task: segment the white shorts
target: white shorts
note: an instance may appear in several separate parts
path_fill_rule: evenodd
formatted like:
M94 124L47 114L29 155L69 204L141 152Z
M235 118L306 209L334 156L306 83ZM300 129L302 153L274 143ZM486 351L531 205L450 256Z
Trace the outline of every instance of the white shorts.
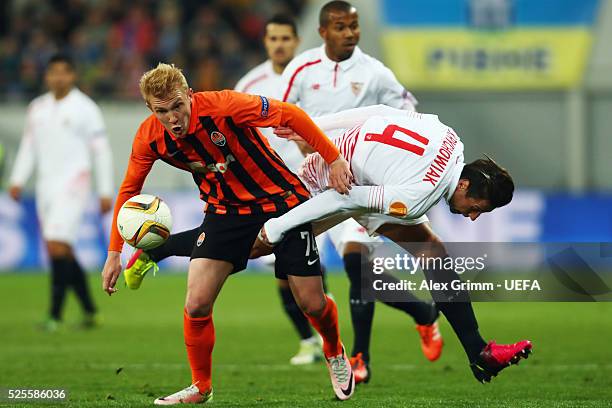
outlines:
M349 242L366 243L373 243L382 242L382 238L378 237L369 236L367 229L352 218L346 220L328 230L329 237L340 257L344 256L343 255L345 245Z
M415 219L406 219L395 217L389 215L383 214L366 214L356 217L357 222L365 228L370 234L374 234L376 230L380 227L385 224L395 224L412 226L421 224L429 221L428 217L425 215Z
M87 204L90 200L89 189L73 189L62 194L37 194L36 199L36 204L42 235L45 241L60 241L71 245L75 243L79 228L82 223L82 218Z

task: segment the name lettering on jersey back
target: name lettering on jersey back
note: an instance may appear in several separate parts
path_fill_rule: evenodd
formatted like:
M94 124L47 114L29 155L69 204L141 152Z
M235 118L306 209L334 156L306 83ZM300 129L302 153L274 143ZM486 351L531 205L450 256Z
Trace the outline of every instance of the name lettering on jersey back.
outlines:
M449 160L450 159L459 140L456 134L450 129L449 129L439 149L437 154L425 175L422 181L431 183L435 187L444 172Z

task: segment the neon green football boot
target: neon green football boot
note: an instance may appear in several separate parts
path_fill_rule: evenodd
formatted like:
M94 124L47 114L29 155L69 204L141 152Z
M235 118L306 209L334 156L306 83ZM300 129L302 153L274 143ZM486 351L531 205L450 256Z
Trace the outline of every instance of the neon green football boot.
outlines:
M128 288L135 290L141 286L142 281L147 273L152 270L154 275L158 272L159 268L156 262L151 259L148 254L141 249L137 249L132 255L123 273L124 275L125 283Z

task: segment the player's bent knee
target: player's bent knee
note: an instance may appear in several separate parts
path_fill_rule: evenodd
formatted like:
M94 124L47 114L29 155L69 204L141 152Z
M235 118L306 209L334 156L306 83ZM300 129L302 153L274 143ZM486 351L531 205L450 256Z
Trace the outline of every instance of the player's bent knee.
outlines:
M326 301L325 297L318 297L314 296L307 299L296 299L299 306L303 313L308 316L316 317L320 316L323 312L326 306Z
M191 317L204 317L209 316L212 312L213 306L213 302L207 301L203 299L192 298L188 298L186 302L185 307L187 314Z

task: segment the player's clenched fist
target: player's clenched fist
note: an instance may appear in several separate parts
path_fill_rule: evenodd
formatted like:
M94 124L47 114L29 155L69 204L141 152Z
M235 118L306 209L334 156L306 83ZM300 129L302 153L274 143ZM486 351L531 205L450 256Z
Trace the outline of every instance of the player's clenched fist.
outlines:
M109 251L102 273L103 289L106 292L111 295L118 290L115 287L117 281L122 269L121 264L120 256L120 252L114 251Z
M350 170L350 165L341 154L335 161L330 164L329 187L333 188L338 192L342 194L347 194L351 188L351 183L353 182L353 178L352 174Z

